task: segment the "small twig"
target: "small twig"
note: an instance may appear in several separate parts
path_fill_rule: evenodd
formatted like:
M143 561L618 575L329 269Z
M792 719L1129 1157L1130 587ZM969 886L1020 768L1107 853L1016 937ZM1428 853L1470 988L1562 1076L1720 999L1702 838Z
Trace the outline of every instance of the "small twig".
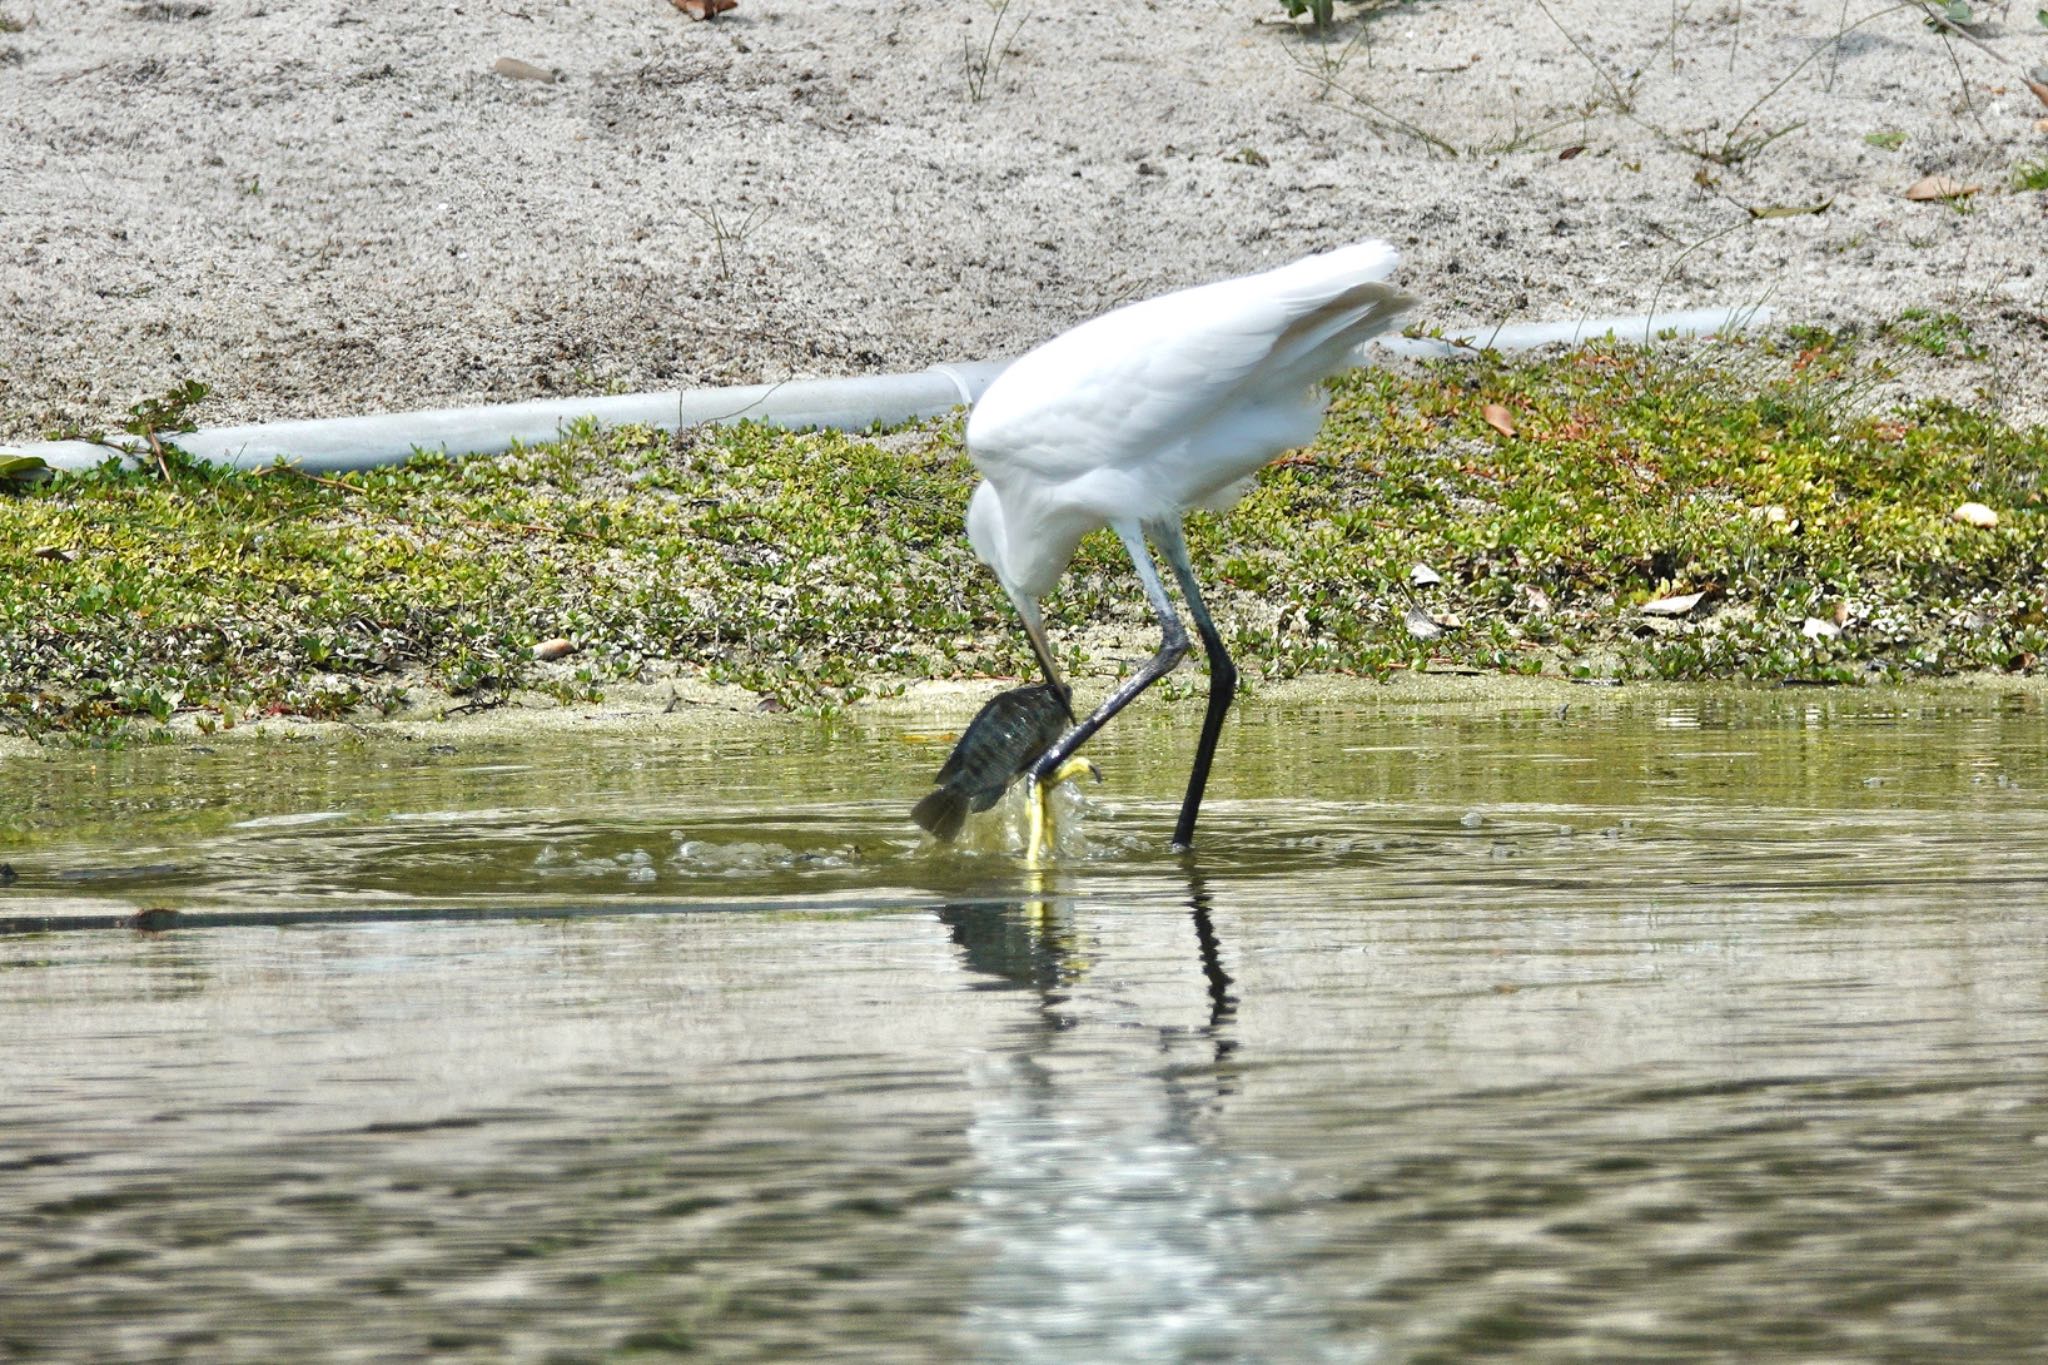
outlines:
M558 537L573 537L596 543L603 543L602 538L590 533L536 523L499 521L458 514L470 524L488 529L515 530Z
M328 478L310 473L299 467L285 464L279 464L265 467L254 472L256 477L262 477L274 471L286 472L304 480L357 495L364 494L367 490L339 479Z
M1388 112L1347 86L1334 86L1362 106L1378 119L1440 150L1453 159L1459 158L1462 154L1456 146L1397 116ZM1339 105L1339 110L1367 122L1374 121L1357 111Z
M1754 220L1746 216L1720 231L1698 240L1684 250L1666 267L1653 291L1650 307L1646 315L1645 341L1651 336L1658 304L1665 286L1684 260L1699 249L1741 228L1749 226Z
M1634 107L1633 92L1625 91L1606 69L1570 31L1561 22L1545 0L1537 0L1538 6L1550 21L1607 85L1615 98L1617 110L1626 114Z
M1001 30L1013 0L989 0L988 7L991 14L991 29L980 53L975 52L970 38L963 37L964 72L972 102L981 103L999 75L1006 52ZM1014 39L1024 20L1024 15L1020 12L1011 28L1010 37Z
M160 443L153 431L145 435L153 458L158 468L161 478L167 486L171 483L171 475Z
M1962 68L1954 47L1947 34L1942 34L1945 53L1950 59L1953 70L1957 77L1959 93L1966 110L1987 141L1991 139L1990 131L1985 125L1975 106L1970 94L1967 77Z
M1824 92L1832 94L1839 73L1840 57L1840 43L1835 43L1833 49L1828 78L1823 87ZM1850 0L1843 0L1838 18L1838 34L1846 31L1847 15Z
M1837 47L1849 33L1876 19L1915 5L1916 0L1903 0L1899 5L1873 13L1841 30L1818 45L1729 125L1733 129L1739 128L1825 51Z
M2048 105L2048 85L2036 80L2019 62L2000 52L1962 26L1951 20L1943 10L1925 0L1905 0L1908 4L1920 11L1932 23L1963 39L1991 58L2017 73L2020 79L2043 105Z
M100 63L53 78L52 84L62 85L67 84L76 79L101 71L114 64L110 61Z
M1948 17L1943 10L1925 0L1907 0L1908 3L1921 10L1930 21L1968 42L1993 59L2016 69L2018 64Z

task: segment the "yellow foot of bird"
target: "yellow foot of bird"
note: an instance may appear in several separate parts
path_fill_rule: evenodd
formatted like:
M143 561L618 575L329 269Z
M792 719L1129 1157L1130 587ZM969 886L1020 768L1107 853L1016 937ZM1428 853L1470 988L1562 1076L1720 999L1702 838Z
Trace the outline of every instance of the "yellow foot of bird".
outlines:
M1082 757L1070 757L1043 782L1032 782L1027 796L1028 812L1028 828L1026 858L1027 867L1038 868L1045 866L1053 851L1056 839L1050 803L1053 789L1062 783L1073 780L1087 773L1099 784L1103 775L1092 761Z

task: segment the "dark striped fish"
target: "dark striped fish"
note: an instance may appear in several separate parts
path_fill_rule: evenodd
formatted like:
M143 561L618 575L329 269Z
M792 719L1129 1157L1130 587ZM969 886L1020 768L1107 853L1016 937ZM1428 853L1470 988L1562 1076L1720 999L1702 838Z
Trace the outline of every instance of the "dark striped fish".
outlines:
M1023 775L1063 732L1072 719L1068 689L1040 683L1004 691L986 703L962 735L935 779L938 787L915 805L911 818L940 840L950 841L958 835L969 812L979 813L993 807L1014 780Z

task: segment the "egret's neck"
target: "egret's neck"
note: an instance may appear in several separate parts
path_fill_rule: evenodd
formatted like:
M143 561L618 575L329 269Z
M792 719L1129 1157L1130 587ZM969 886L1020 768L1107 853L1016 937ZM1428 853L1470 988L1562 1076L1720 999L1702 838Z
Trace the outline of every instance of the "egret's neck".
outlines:
M1006 590L1013 589L1013 581L1008 571L1006 558L1007 540L1000 497L993 485L983 480L974 490L967 511L966 526L969 542L978 557L993 570Z

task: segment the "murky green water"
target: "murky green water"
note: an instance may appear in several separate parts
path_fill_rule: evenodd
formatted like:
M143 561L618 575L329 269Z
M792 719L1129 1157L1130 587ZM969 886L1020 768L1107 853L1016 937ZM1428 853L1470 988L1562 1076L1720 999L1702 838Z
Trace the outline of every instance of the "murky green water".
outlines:
M1193 864L1163 854L1192 724L1144 707L1096 750L1111 780L1080 814L1073 856L1040 882L1000 850L932 851L903 817L944 751L877 721L740 730L726 740L308 746L50 755L0 762L0 917L92 925L158 905L201 918L169 934L106 928L0 936L0 1356L75 1359L586 1359L669 1352L758 1360L1927 1360L2036 1358L2048 1331L2048 726L2036 704L1987 694L1729 694L1681 699L1588 693L1569 708L1400 703L1253 708L1230 730Z

